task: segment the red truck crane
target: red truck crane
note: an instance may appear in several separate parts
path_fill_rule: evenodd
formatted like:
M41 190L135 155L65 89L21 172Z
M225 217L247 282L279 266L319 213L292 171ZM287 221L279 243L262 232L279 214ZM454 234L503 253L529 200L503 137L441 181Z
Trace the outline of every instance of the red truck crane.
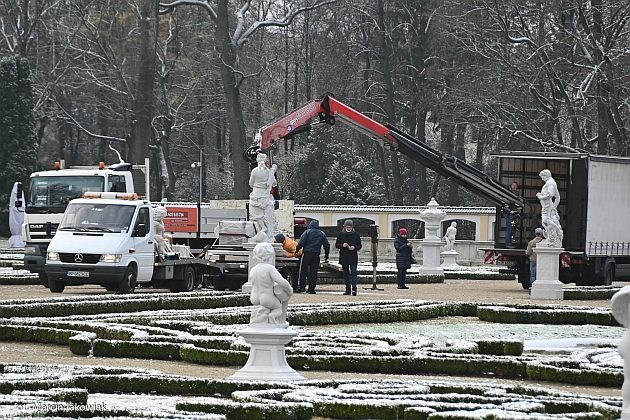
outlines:
M327 95L319 99L313 100L273 121L260 129L256 136L254 143L247 151L250 161L255 161L255 157L258 152L269 152L278 140L291 138L297 134L304 133L321 124L334 125L338 120L373 139L382 143L386 148L404 155L420 163L424 166L499 205L508 205L514 209L521 209L526 202L519 196L512 193L507 187L458 158L446 155L436 150L390 125L384 125L335 99L332 95Z
M388 124L382 124L342 103L329 94L308 103L282 116L260 129L253 144L246 152L249 161L254 163L257 153L265 152L269 154L278 140L290 138L322 124L334 125L338 120L365 134L391 150L402 154L484 198L496 205L495 239L494 248L485 249L485 260L505 265L503 272L515 274L524 288L530 288L528 259L525 254L526 242L533 234L534 228L540 225L540 205L536 195L541 185L539 171L546 168L551 169L558 184L561 196L561 221L566 231L563 245L566 251L560 257L560 280L566 283L574 282L579 285L610 285L615 278L630 277L630 243L624 230L615 226L601 225L608 220L627 220L627 207L630 203L630 191L623 182L630 176L630 159L581 153L531 152L507 152L499 155L498 181L459 159L444 154ZM506 246L507 229L506 218L502 216L507 209L512 216L513 247ZM602 199L600 192L615 187L617 199L613 201ZM522 191L516 195L506 185L517 179ZM610 173L618 174L615 178L623 181L612 183Z

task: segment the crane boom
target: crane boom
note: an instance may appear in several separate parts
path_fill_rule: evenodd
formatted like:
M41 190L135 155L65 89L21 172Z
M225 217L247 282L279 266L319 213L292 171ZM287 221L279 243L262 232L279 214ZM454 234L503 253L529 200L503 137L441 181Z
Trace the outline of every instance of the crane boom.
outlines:
M525 202L523 198L511 192L509 188L462 160L442 153L432 148L427 144L389 125L383 125L364 114L340 102L329 94L319 99L313 100L273 121L259 130L254 146L261 151L266 151L272 148L278 140L290 138L298 134L308 131L313 127L322 123L333 125L338 120L375 140L380 142L392 151L396 151L418 162L424 166L495 203L502 206L507 204L514 208L522 208Z

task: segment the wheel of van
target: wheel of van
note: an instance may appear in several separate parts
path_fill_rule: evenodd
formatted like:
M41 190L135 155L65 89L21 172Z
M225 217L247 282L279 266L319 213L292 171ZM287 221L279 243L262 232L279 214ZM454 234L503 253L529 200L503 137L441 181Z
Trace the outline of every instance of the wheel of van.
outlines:
M185 292L189 292L195 289L196 274L194 268L190 266L186 266L184 270L183 281L180 285L179 291Z
M48 279L48 287L52 293L61 293L65 290L65 285L62 283L56 280L52 279Z
M40 282L44 287L48 288L49 286L48 278L46 273L39 273L38 275Z
M614 261L610 260L607 260L604 264L604 268L602 276L603 285L607 286L611 286L614 280L615 276L615 266Z
M132 265L127 267L123 280L120 282L118 290L122 293L133 293L135 289L136 285L137 277L137 269Z

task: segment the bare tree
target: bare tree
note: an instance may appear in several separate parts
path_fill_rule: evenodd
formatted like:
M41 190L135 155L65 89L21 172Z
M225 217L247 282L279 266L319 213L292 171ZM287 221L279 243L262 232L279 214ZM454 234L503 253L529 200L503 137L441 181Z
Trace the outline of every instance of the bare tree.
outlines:
M223 65L221 71L227 115L230 131L229 135L232 148L232 164L234 172L234 189L233 193L235 198L246 198L250 192L247 183L249 176L249 165L241 159L241 153L245 150L247 143L247 136L240 89L241 85L250 75L241 72L241 58L243 49L254 33L262 29L276 27L285 27L291 24L295 17L307 11L334 3L337 0L320 0L311 5L300 7L300 1L291 2L293 7L285 13L278 9L277 16L259 20L251 13L252 0L243 1L241 7L233 10L228 0L174 0L176 1L159 3L163 13L168 13L181 6L193 6L203 8L206 12L208 17L215 25L215 31L214 38L220 59ZM260 6L265 2L261 1L256 3Z

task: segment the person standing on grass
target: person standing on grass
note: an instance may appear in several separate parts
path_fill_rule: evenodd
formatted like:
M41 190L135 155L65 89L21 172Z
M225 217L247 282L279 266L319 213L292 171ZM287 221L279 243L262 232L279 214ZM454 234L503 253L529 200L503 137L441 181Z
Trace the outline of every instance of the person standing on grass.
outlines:
M330 251L330 244L324 232L319 227L319 222L313 219L309 224L307 229L301 236L296 249L296 253L303 249L303 253L300 267L298 285L299 286L298 293L306 292L306 282L308 276L308 294L315 294L315 289L317 282L317 274L320 262L320 254L322 246L325 252L325 262L328 262Z
M353 227L353 223L351 219L347 219L344 223L343 228L337 237L335 246L339 251L339 264L341 265L346 289L343 294L356 296L357 292L357 276L358 252L362 247L362 245L360 237Z
M535 228L535 237L531 240L528 243L526 251L526 255L529 257L530 265L530 285L533 285L536 278L536 268L537 264L536 259L536 255L533 251L533 248L544 239L543 234L543 228Z
M406 273L407 269L411 268L412 250L412 245L407 240L408 233L406 228L400 228L397 236L394 241L394 245L396 252L397 281L398 285L398 289L409 289L406 285Z

